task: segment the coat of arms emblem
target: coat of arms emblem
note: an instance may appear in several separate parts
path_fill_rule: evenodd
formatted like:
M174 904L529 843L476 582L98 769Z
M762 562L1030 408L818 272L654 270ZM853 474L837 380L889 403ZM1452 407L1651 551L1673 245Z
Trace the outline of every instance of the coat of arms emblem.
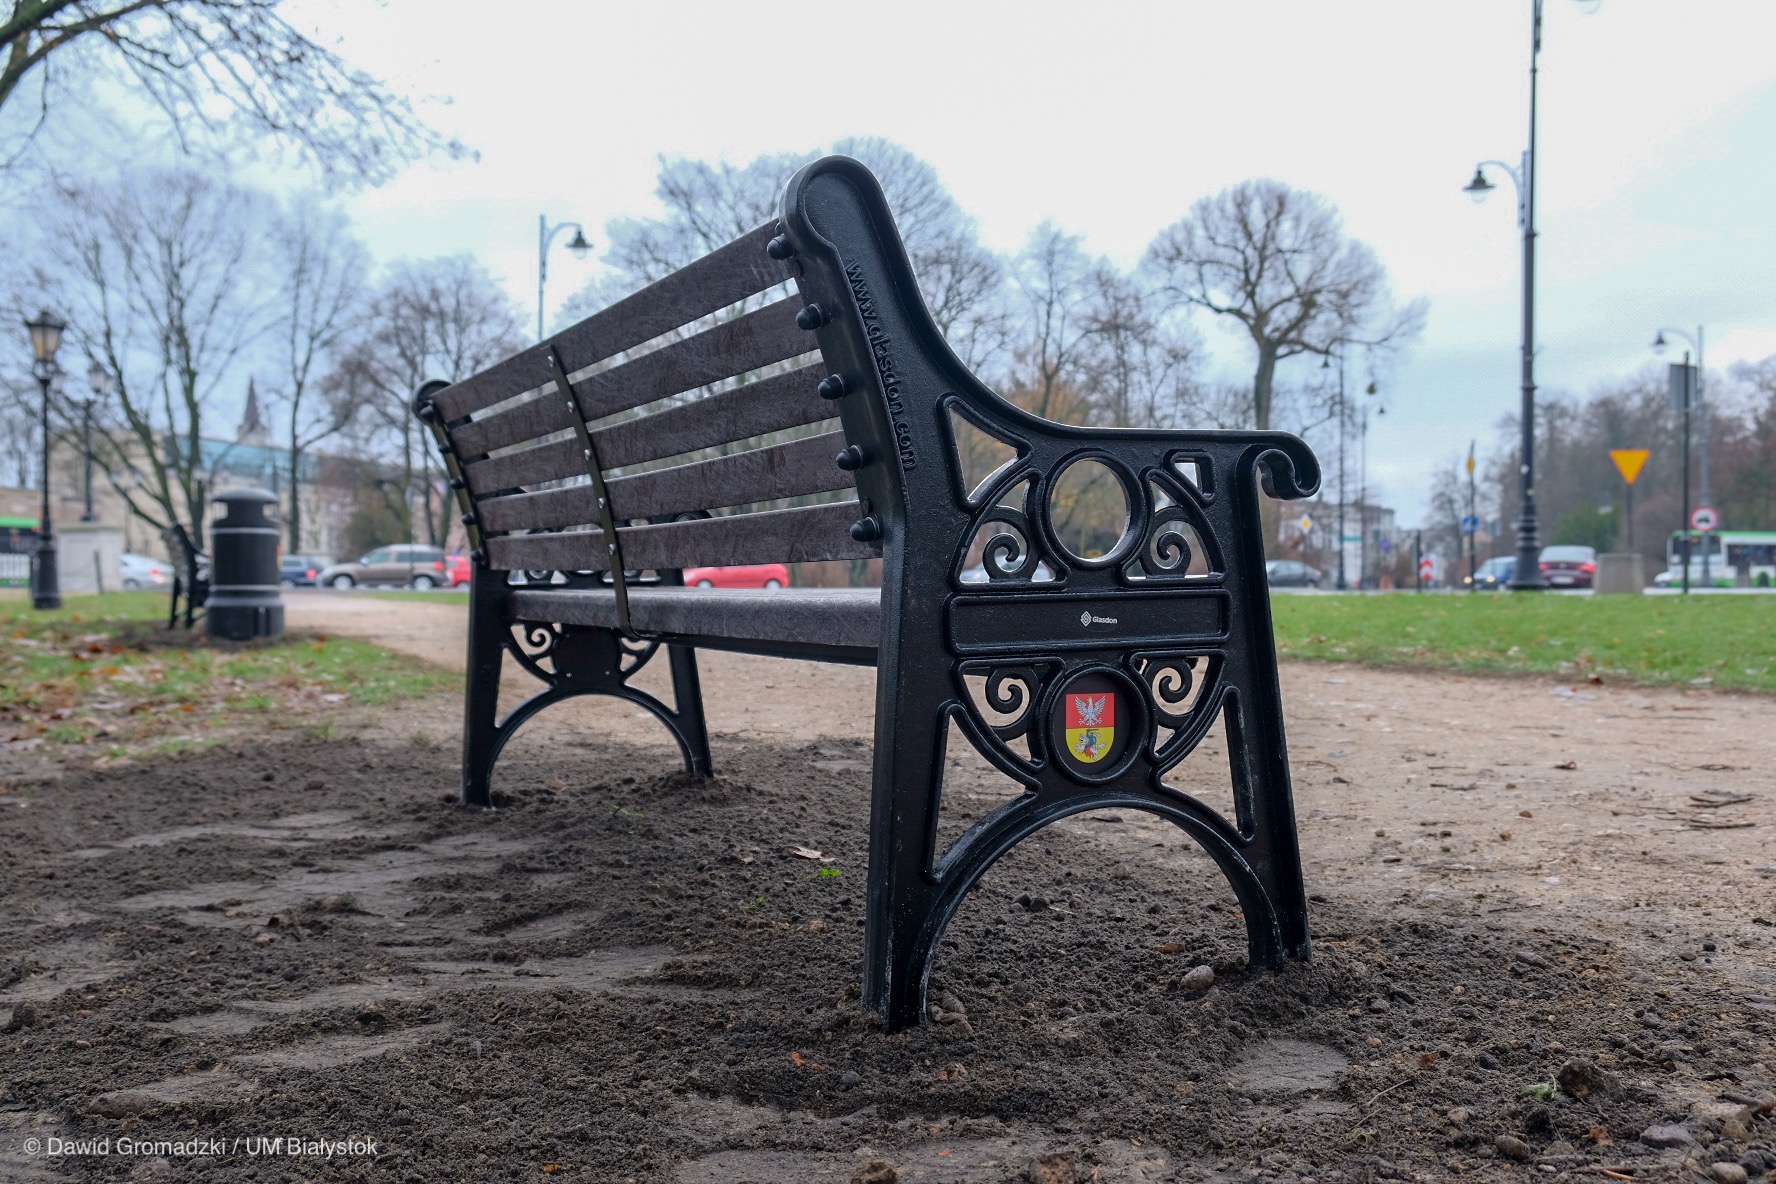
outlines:
M1096 763L1109 754L1114 740L1115 692L1105 691L1094 693L1071 693L1067 695L1065 733L1068 750L1075 759L1086 764Z

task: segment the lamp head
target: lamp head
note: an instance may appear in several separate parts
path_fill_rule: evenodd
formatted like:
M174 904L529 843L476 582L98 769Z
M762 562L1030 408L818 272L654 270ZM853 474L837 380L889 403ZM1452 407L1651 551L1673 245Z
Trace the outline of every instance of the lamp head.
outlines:
M46 309L41 311L35 319L26 321L25 325L29 332L34 358L38 363L53 364L67 323Z
M90 367L87 376L88 385L94 394L102 398L110 394L114 385L112 376L108 370L95 360Z
M585 237L582 230L576 226L574 236L567 245L567 250L578 260L583 260L592 249L592 245Z
M1485 176L1482 168L1477 166L1474 175L1463 191L1469 194L1476 203L1482 202L1495 187Z
M1663 356L1668 348L1668 343L1665 338L1661 330L1650 345L1657 356Z

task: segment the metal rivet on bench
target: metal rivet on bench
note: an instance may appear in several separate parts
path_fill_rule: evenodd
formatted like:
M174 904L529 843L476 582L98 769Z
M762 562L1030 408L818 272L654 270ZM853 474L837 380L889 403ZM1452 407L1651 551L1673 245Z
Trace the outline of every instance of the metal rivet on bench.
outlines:
M459 476L449 478L449 484L450 488L458 490L465 488L466 484L465 479Z
M793 257L796 253L794 246L785 235L778 235L770 240L766 249L769 256L775 260L784 261Z
M830 374L817 385L817 392L824 398L834 401L849 392L849 384L843 376L836 374Z
M476 521L475 515L471 513L465 513L461 515L461 522L465 527L475 525Z
M826 323L827 318L824 311L819 304L810 304L805 306L797 313L795 322L798 327L804 330L811 331L817 329Z
M862 467L866 459L864 451L858 445L850 445L836 454L834 462L839 469L846 471L854 471Z
M473 563L480 564L485 560L485 551L481 549L475 549L470 552L470 558Z
M852 524L849 532L852 538L859 542L870 542L879 539L882 533L881 527L877 518L873 516L868 516Z

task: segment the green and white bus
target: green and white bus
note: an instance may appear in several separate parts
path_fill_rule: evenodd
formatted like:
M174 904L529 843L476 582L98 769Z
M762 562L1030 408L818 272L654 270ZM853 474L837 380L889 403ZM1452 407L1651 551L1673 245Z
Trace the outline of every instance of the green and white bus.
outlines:
M1747 586L1768 588L1776 585L1776 532L1726 531L1704 533L1691 531L1689 535L1691 552L1690 575L1692 586L1702 584L1705 556L1709 585L1719 587ZM1667 570L1654 579L1657 586L1672 586L1681 583L1683 559L1684 532L1676 531L1668 539Z

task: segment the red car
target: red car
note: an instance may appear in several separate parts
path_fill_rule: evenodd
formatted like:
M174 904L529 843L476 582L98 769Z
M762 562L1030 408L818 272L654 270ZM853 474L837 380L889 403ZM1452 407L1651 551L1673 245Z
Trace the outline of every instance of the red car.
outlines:
M1589 546L1569 545L1546 546L1541 552L1539 558L1540 573L1550 586L1570 588L1592 588L1596 569L1596 551Z
M790 574L786 565L779 563L739 566L692 568L684 570L683 576L686 586L730 588L762 588L775 589L787 586L790 581Z
M471 578L471 566L468 557L462 554L456 554L447 558L449 586L453 588L469 583Z

